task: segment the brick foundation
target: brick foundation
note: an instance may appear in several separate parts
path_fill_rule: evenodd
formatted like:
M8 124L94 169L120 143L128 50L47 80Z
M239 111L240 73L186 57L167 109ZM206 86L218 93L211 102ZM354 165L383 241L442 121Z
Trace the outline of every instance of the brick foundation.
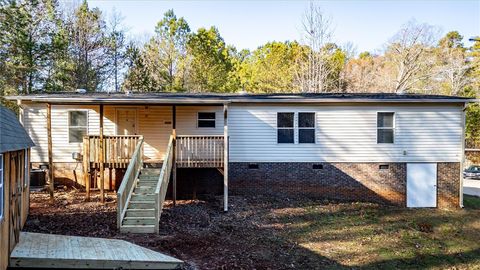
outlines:
M459 200L460 188L460 163L437 163L437 206L440 208L458 208L460 204Z
M406 206L406 163L289 163L285 162L265 163L254 163L232 162L229 168L229 189L231 193L250 193L257 194L261 193L278 194L293 196L304 196L345 200L376 202L401 206ZM438 207L458 207L460 163L438 163ZM258 168L249 168L249 164L257 164ZM313 169L315 164L318 169Z

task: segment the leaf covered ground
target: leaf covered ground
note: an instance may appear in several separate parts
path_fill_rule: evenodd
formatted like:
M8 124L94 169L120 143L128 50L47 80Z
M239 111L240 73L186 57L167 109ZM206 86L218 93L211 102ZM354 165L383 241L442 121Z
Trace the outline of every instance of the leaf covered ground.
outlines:
M451 211L428 209L406 209L367 203L349 203L299 198L256 196L230 196L230 212L223 213L219 202L221 198L214 198L210 200L180 201L174 208L169 200L161 218L159 235L120 234L116 228L116 206L112 194L105 205L99 203L96 196L92 202L84 203L84 193L74 190L57 192L55 201L52 205L45 193L32 193L30 215L24 231L124 239L149 248L169 254L185 261L184 269L426 269L480 269L480 198L465 197L465 209Z

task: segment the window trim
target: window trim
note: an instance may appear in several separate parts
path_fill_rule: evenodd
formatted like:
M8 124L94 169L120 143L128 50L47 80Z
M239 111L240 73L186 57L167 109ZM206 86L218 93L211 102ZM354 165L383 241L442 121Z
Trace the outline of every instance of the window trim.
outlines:
M0 222L3 222L4 218L5 197L4 175L4 158L3 154L0 154L0 188L1 196L0 194L1 199L0 213Z
M89 126L89 110L85 109L69 109L71 110L67 110L67 139L69 144L81 144L82 142L83 141L77 142L71 142L70 139L70 128L72 127L77 128L82 127L84 126L71 126L70 123L71 116L71 112L85 112L87 117L86 122L86 127L85 125L86 130L86 134L88 134Z
M317 142L317 137L316 139L317 133L317 115L315 111L299 111L296 113L297 117L297 138L297 143L300 144L316 144ZM299 127L299 114L302 113L313 113L314 115L314 126L312 127ZM300 129L313 129L314 131L314 142L312 142L304 143L300 142Z
M287 145L292 144L296 144L295 134L296 124L296 112L294 111L277 111L275 115L276 117L275 116L276 125L275 123L276 131L276 143L282 145L286 144ZM293 124L291 128L282 127L278 127L278 114L281 113L293 113ZM284 143L279 142L278 131L280 129L292 129L293 131L293 142Z
M396 128L396 112L394 111L377 111L376 114L376 128L375 132L376 140L376 144L384 144L388 145L391 144L395 144ZM393 124L392 127L379 127L378 125L378 121L379 113L393 113L393 121L392 119ZM394 141L390 143L388 142L379 142L378 133L378 129L387 130L391 129L393 132L393 137L392 135L393 140Z
M197 116L196 127L199 129L216 129L217 125L216 126L217 116L217 112L215 111L197 111ZM214 125L213 127L201 127L199 126L199 122L200 120L205 121L213 121ZM213 113L215 117L214 119L200 119L199 117L200 113Z

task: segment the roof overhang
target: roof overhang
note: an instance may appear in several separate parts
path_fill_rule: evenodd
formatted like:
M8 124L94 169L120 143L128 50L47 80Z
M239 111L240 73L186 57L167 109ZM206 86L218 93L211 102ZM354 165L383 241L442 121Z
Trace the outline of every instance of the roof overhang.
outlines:
M436 98L411 98L403 97L399 95L398 98L370 98L364 97L360 98L324 97L306 97L293 95L269 96L262 96L248 95L244 96L240 95L233 96L223 95L200 95L198 96L192 95L147 96L125 95L103 96L75 95L33 95L29 96L6 96L5 98L9 100L25 101L41 103L64 104L102 104L123 105L127 104L136 105L210 105L230 103L458 103L463 103L478 102L478 100L466 98L456 97L441 98L434 96Z

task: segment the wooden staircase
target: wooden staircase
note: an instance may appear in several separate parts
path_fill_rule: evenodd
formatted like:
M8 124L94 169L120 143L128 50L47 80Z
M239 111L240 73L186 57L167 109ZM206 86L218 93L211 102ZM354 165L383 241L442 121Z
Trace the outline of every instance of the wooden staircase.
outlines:
M117 193L117 227L121 232L130 233L159 233L159 222L174 162L173 147L173 136L171 136L167 148L164 161L161 169L157 168L144 168L143 159L143 139L139 141L126 171L120 187Z
M155 199L156 197L155 191L159 180L160 173L160 169L154 168L145 168L141 169L130 199L128 203L125 216L120 227L120 232L137 233L156 233L156 213L158 210Z

